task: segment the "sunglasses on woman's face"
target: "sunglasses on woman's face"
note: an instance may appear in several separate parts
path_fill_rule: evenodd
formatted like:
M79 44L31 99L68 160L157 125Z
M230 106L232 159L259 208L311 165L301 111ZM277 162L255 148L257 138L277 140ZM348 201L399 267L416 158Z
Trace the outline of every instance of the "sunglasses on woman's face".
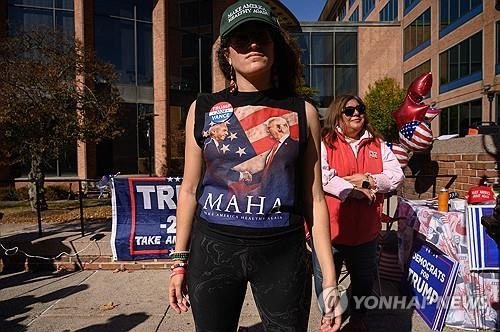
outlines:
M266 29L260 28L252 31L246 30L240 31L236 31L230 36L229 41L231 46L241 49L246 48L251 44L254 43L261 45L265 45L273 41L270 32Z
M356 106L347 106L343 109L342 113L349 117L351 117L353 116L355 111L357 110L359 115L365 114L366 109L365 105L361 104L360 104Z

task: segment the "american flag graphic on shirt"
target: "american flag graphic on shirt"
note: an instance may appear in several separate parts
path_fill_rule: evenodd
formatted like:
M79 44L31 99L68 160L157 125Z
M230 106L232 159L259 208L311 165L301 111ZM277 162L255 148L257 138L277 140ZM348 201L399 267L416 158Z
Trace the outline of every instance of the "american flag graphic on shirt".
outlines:
M203 180L203 192L199 200L201 207L201 217L212 223L258 228L287 226L289 222L289 214L279 208L284 205L293 206L293 177L279 188L275 188L269 192L263 192L263 185L266 175L266 161L272 159L272 163L290 163L290 160L269 158L271 152L275 153L277 141L268 130L268 122L273 118L280 118L286 120L289 128L289 139L298 143L299 137L298 113L284 109L262 106L246 106L234 108L234 113L227 121L222 124L213 123L207 112L203 132L205 138L204 155L206 169ZM228 132L216 142L211 129L221 125ZM244 174L250 174L252 179L244 181Z

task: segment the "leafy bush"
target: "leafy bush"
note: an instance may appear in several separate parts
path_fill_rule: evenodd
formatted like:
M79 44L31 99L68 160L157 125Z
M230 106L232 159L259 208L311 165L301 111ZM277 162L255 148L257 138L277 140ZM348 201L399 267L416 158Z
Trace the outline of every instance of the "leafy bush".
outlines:
M51 201L59 200L63 200L67 199L68 195L68 189L62 186L47 186L45 189L45 196L46 200Z
M0 188L0 201L18 201L19 199L17 191L14 188L10 187L2 187L4 188Z
M367 108L367 114L371 124L384 136L386 141L391 142L396 142L398 139L398 132L395 120L392 116L391 113L397 110L402 103L405 95L405 90L401 88L396 80L386 76L385 78L378 80L373 84L368 86L368 91L364 98Z
M22 187L17 189L13 187L2 187L4 188L0 188L0 201L14 201L27 200L28 198L28 188L26 187Z

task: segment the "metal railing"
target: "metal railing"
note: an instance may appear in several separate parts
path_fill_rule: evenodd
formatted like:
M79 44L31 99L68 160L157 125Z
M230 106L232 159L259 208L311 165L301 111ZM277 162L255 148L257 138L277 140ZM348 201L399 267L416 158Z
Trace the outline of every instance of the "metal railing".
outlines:
M67 184L78 183L78 190L77 195L79 202L79 210L80 228L82 237L85 236L84 214L83 199L87 192L88 194L88 188L93 187L101 180L97 179L86 179L64 178L59 178L57 179L46 179L43 181L45 184L50 183L63 183ZM35 180L23 179L15 179L11 180L0 180L0 184L4 184L11 185L17 183L35 183L36 191L36 200L35 205L37 217L38 229L38 236L41 237L43 236L42 224L42 209L39 192L40 192L40 182ZM71 185L68 189L68 193L72 192ZM90 187L89 185L90 183L95 184Z

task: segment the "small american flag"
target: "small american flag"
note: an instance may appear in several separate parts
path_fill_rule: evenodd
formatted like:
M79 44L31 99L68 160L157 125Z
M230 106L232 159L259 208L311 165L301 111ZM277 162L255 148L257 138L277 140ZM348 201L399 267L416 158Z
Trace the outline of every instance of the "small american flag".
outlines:
M403 168L407 166L409 159L409 155L408 151L405 147L400 144L396 143L386 143L387 145L392 151L395 155L399 162L401 167Z
M432 121L435 117L441 113L441 109L437 109L430 106L425 115L425 120L428 121Z
M404 146L410 150L417 151L422 151L428 149L431 145L433 140L431 128L427 123L416 120L405 124L399 131L400 143Z

